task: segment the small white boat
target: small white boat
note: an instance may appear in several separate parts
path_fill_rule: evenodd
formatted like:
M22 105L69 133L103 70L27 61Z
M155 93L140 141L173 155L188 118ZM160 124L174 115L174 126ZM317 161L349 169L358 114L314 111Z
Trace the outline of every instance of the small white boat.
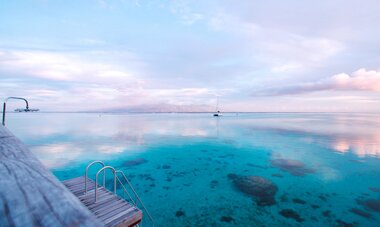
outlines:
M213 115L214 117L218 117L222 116L221 112L219 110L219 99L217 96L217 101L216 110L214 114Z
M218 112L213 114L214 117L219 117L223 115L221 114L219 110Z

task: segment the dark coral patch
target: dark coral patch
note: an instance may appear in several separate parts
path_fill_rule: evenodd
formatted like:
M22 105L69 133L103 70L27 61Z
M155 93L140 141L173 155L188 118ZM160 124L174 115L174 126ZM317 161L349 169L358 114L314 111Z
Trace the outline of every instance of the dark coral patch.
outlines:
M251 167L263 169L267 169L267 167L266 166L262 166L250 163L247 163L247 165Z
M297 160L285 159L274 159L272 160L271 161L271 165L280 169L283 171L289 172L291 174L295 176L303 176L309 173L313 173L316 171L315 170L308 168L301 162Z
M337 219L336 222L338 226L339 227L354 227L358 226L357 223L348 223L339 219Z
M376 187L369 187L368 189L374 192L380 192L380 188Z
M322 215L323 213L323 216L327 217L331 217L331 211L327 210L325 211L323 211Z
M292 203L302 204L306 204L306 201L303 200L298 198L296 198L292 200L294 202Z
M259 176L237 176L237 175L232 177L234 186L240 191L254 198L257 205L261 206L265 206L272 205L276 203L275 199L275 195L278 190L277 186L274 183L267 179Z
M218 184L219 182L216 180L214 180L210 182L210 188L214 189Z
M239 176L236 174L231 173L226 176L231 180L233 180L237 178Z
M140 165L147 162L147 160L143 158L136 158L138 159L130 160L126 161L124 164L124 166L130 167L133 166Z
M288 202L289 198L288 200L288 195L287 194L283 194L280 198L281 202Z
M186 216L185 212L181 210L178 210L175 215L177 217L179 217Z
M277 173L271 175L274 177L283 178L283 175L281 174L275 174Z
M324 201L327 201L327 198L325 196L321 195L320 195L317 197Z
M296 220L298 222L303 222L304 220L297 212L291 209L284 209L279 212L282 216L283 216L287 218L290 218Z
M364 200L356 199L357 203L363 206L368 209L376 212L380 212L380 200L372 199Z
M355 214L363 217L368 219L371 218L371 214L363 210L357 208L353 208L349 210L351 212Z
M233 218L229 216L222 216L220 220L223 222L225 222L229 223L234 221L234 218Z
M172 167L169 165L163 165L162 168L165 169L170 169Z

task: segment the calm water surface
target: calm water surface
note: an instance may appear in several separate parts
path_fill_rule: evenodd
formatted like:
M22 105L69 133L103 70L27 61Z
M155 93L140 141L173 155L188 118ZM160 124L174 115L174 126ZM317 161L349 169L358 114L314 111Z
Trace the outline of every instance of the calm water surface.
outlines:
M217 119L208 114L56 114L33 113L29 114L8 114L7 127L32 149L35 155L61 180L82 176L89 161L100 160L125 172L154 218L157 226L353 226L380 226L380 117L372 114L227 114Z

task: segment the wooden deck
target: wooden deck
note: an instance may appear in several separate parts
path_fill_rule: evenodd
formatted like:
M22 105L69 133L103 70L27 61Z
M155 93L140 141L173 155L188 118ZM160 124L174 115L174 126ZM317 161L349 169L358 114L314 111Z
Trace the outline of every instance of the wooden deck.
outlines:
M87 181L87 185L88 189L86 194L84 194L85 190L85 184L84 186L85 177L80 177L64 181L63 180L63 184L85 205L105 226L133 226L137 224L141 221L142 217L142 212L137 208L118 196L107 190L102 187L99 187L97 193L97 201L95 204L95 185L94 181L90 180Z
M104 225L51 173L29 150L28 148L5 127L0 124L0 222L0 226L25 227L33 226L50 227L52 226L57 227L79 226L84 227L100 227Z

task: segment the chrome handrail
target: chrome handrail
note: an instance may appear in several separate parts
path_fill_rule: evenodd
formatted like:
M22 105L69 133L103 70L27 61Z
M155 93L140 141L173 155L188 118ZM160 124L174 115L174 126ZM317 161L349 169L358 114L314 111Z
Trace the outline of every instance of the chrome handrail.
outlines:
M152 223L152 226L154 226L154 222L152 217L139 197L137 193L134 189L133 187L123 172L119 170L117 170L116 173L121 173L124 179L127 183L134 194L136 198L135 206L137 206L137 201L140 202L141 205L145 211ZM128 191L125 188L123 184L120 184L123 186L123 190L126 191ZM131 198L132 202L134 202L133 201L132 197L128 196ZM129 196L129 193L127 192L128 194Z
M116 175L116 170L111 166L106 166L102 167L96 174L95 185L95 204L97 201L97 197L98 181L98 176L100 173L100 172L104 171L103 176L105 176L105 170L107 169L111 169L114 175L114 194L118 194L116 192L116 186L117 188L116 182L117 184L116 180L117 176ZM103 186L105 189L105 184Z
M88 165L86 168L85 175L85 195L87 192L87 185L88 173L88 169L93 165L98 163L102 165L104 168L105 166L105 164L101 161L94 161L89 164ZM103 172L103 186L105 186L105 172Z
M85 178L85 193L87 193L87 187L88 171L91 166L95 164L101 164L102 168L97 171L95 178L95 192L94 190L95 198L95 204L97 201L97 191L99 186L98 183L98 178L100 173L103 172L103 188L106 189L106 181L105 183L106 175L106 170L110 168L113 173L114 177L114 194L118 195L117 194L117 180L122 187L124 195L127 194L133 204L133 205L137 207L138 203L140 203L143 209L149 218L152 223L152 226L154 226L154 222L152 217L147 209L144 204L139 197L137 193L124 173L123 171L117 170L111 166L107 166L101 161L93 161L86 167ZM120 173L132 191L135 197L135 201L131 195L128 191L123 183L117 175L119 173Z
M122 186L124 195L125 195L126 192L128 196L133 204L134 205L136 206L136 202L134 201L132 197L126 189L125 187L119 178L118 176L117 179L117 180L121 186Z
M29 106L28 102L25 98L17 97L9 97L5 99L3 105L2 121L2 125L5 126L5 116L6 108L6 104L9 99L13 99L24 100L26 104L26 108L25 111L29 111Z

